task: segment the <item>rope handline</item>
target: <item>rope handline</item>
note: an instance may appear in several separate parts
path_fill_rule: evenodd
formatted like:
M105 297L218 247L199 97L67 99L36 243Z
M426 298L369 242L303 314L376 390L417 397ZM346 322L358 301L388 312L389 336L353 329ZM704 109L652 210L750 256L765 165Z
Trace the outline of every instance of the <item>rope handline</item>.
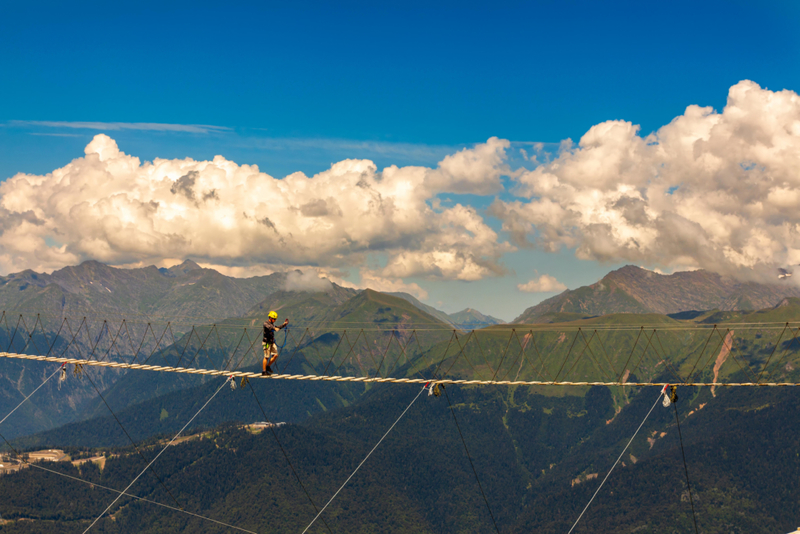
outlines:
M343 335L339 336L339 339L336 347L330 359L324 369L322 374L327 375L328 368L329 368L334 359L339 347L340 346L345 334L346 334L346 328L343 333ZM284 370L285 372L285 367Z
M474 335L475 339L475 343L477 343L480 353L486 365L493 376L497 373L493 370L487 359L480 343L479 339L475 330L471 331L476 334ZM466 353L465 356L466 359ZM501 362L502 365L502 359ZM499 366L498 369L499 371Z
M537 355L538 360L541 364L540 370L551 378L553 377L547 368L544 360L536 344L536 340L532 328L529 332L531 339L531 343ZM542 373L538 372L536 373L541 377L539 378L543 378ZM523 347L523 356L524 354L524 345ZM529 365L531 360L528 360Z
M16 336L17 331L21 320L23 316L20 314L19 318L15 327L13 334L10 338L9 344L7 350L11 350L10 349ZM6 320L6 325L7 323L7 318ZM8 330L8 325L7 328Z
M147 332L151 330L151 324L152 323L148 322L144 332L143 331L143 336L139 346L135 354L134 353L133 363L135 363L137 358L138 358L138 355L142 348L146 339L146 336Z
M702 374L708 367L716 358L720 353L721 347L723 347L725 339L720 333L718 329L715 329L714 332L716 332L720 340L717 346L710 354L705 364L698 370L698 374ZM727 329L726 332L730 330L731 329ZM692 377L690 375L690 380Z
M510 347L511 341L515 333L513 328L510 336L504 351L497 368L491 377L493 382L497 376L497 374L500 370L507 354Z
M582 336L590 355L598 370L604 374L606 378L610 379L611 378L608 373L608 371L601 366L598 359L595 356L590 346L591 341L597 336L598 342L602 345L602 341L599 340L599 335L595 329L587 342L585 336L585 335L582 331Z
M748 365L745 364L744 367L736 356L735 352L733 348L734 339L731 339L729 346L729 353L730 355L742 371L746 376L746 378L750 379L753 381L759 381ZM732 333L731 329L727 330Z
M199 355L199 354L204 348L206 343L210 337L211 335L212 330L217 325L212 325L212 329L209 330L207 335L193 357L192 358L187 365L187 366L192 364ZM199 338L199 333L198 335L198 340ZM206 352L208 356L208 352L206 351Z
M389 434L412 406L426 388L424 386L410 403L386 432L351 474L318 513L317 515L304 530L302 534L305 534L309 529L336 497L347 484L350 480Z
M792 341L790 341L786 348L779 359L773 367L773 371L780 366L787 353L793 342L797 340L797 336L800 331L800 327L795 330ZM766 371L766 366L765 369Z
M468 385L577 386L640 387L669 385L675 382L613 382L591 381L500 381L436 378L386 378L358 376L304 375L276 374L264 376L259 373L210 369L177 367L90 360L0 352L0 358L31 360L128 369L228 377L287 380L312 381L419 384L430 383ZM680 385L698 387L799 387L800 383L790 382L755 383L749 382L687 382Z
M221 367L224 369L228 369L228 366L233 363L233 360L244 338L246 333L246 329L243 329L243 332L239 339L239 341L230 357L231 358L223 359L224 365Z
M297 354L306 335L309 334L309 330L310 329L306 328L303 333L299 340L300 341L294 341L294 336L291 337L295 343L295 348L289 358L284 365L282 371L284 373L295 356ZM287 334L288 336L288 329Z
M629 376L636 376L635 374L638 370L644 360L648 350L652 345L652 340L655 334L655 329L647 339L647 344L644 349L640 358L636 365L630 372Z
M623 376L629 364L635 350L638 345L639 340L643 331L644 331L644 326L641 326L634 344L628 359L620 372L617 377L617 382L621 382Z
M192 338L195 333L195 328L193 325L192 329L187 337L187 340L178 360L177 364L179 366L188 347L189 343L190 343Z
M787 321L785 325L781 332L773 350L767 360L764 366L759 374L758 379L760 382L761 377L765 371L776 351L785 332L789 328L789 324Z
M677 402L672 402L674 409L676 418L676 422L679 434L682 455L685 472L688 493L692 511L695 530L696 534L699 534L695 510L693 503L693 499L689 480L688 469L685 454L679 420L677 409Z
M226 523L218 520L165 504L129 493L127 493L93 482L61 472L47 468L23 459L19 453L1 433L0 436L6 444L15 454L19 459L30 467L63 477L95 487L130 497L134 499L152 504L212 522L233 529L251 534L256 534L258 533Z
M566 356L553 381L553 382L557 382L565 365L572 352L576 341L580 332L580 328L576 333L576 334Z
M308 499L314 509L315 513L319 513L319 509L302 482L282 444L278 437L277 433L274 428L274 425L270 424L268 427L271 431L272 434L294 475ZM271 424L271 422L262 406L250 381L246 382L251 390L253 397L264 417L264 421ZM332 534L332 531L323 517L322 520L326 527L328 532Z
M87 528L83 534L86 534L108 511L135 483L150 467L172 444L180 435L195 419L216 396L228 382L230 379L224 381L211 397L206 402L184 426L165 446L133 480L114 501L108 505L105 509Z
M691 380L694 376L694 372L698 364L701 360L713 335L714 331L717 329L717 325L715 324L713 329L703 348L703 349L694 365L690 371L687 376L687 380Z
M668 386L667 383L661 390L656 400L647 414L611 468L608 472L599 486L567 534L571 534L603 486L610 475L618 464L636 436L664 394Z
M470 454L464 437L457 419L446 388L443 388L445 394L448 402L449 407L460 436L463 445L466 452L473 472L479 487L480 491L485 503L493 524L497 533L499 534L499 530L494 516L492 512L487 498L480 482L477 472Z
M164 330L159 338L156 343L156 345L151 352L151 353L143 363L147 363L153 356L159 348L160 344L170 325L168 322L167 324L164 329ZM153 337L155 340L154 331L153 333Z
M585 346L578 356L575 360L567 373L565 373L564 377L570 376L572 372L580 361L582 360L584 355L589 347L588 343L585 340L585 336L582 330L579 330L579 333L584 339ZM590 339L593 339L594 333Z
M657 329L655 334L656 340L661 348L661 355L653 344L657 356L664 362L673 374L678 382L683 383L684 379L680 375L677 369L670 363L666 357L667 353L663 346L663 344L658 334Z
M433 376L437 376L438 372L445 360L449 351L449 349L456 334L456 330L453 330L449 341L445 351L444 352L441 360L439 364L433 373Z

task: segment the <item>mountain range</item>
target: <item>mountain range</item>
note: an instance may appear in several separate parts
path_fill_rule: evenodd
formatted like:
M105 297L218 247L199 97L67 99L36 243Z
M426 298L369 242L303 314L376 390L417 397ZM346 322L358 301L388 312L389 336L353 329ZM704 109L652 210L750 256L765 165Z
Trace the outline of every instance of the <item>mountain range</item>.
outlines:
M614 313L656 313L664 315L697 310L755 310L774 306L786 297L800 297L800 289L789 277L772 284L761 284L753 282L742 282L703 270L680 272L669 275L664 275L638 267L629 265L611 272L595 284L565 291L525 310L513 323L545 323L555 321L552 314L567 313L593 316Z
M146 361L172 366L260 370L260 323L271 308L290 320L290 330L279 334L278 343L286 343L277 365L279 372L324 375L473 378L485 380L672 382L799 382L800 341L782 325L800 319L800 301L791 285L742 284L701 272L663 276L630 266L611 273L595 285L561 294L524 320L476 329L455 327L465 320L425 306L412 297L330 285L326 291L291 291L284 273L237 281L188 262L174 269L116 269L92 262L46 275L28 272L3 278L1 291L11 323L0 327L0 345L13 351L34 353L34 341L60 354L129 361L132 354L112 348L124 337L98 319L66 334L52 319L32 334L16 336L13 310L51 303L46 312L141 314L125 340ZM440 397L423 395L324 515L336 532L486 532L495 520L501 532L565 532L658 398L655 388L623 386L606 387L494 386L446 386ZM406 407L421 386L253 379L234 390L226 386L187 430L192 438L170 447L158 461L158 475L185 509L257 531L301 530L314 515L308 499L324 504ZM774 533L794 528L800 487L799 443L793 430L800 408L792 388L723 388L679 387L680 440L674 412L658 405L584 519L583 531L639 533L692 530L682 457L686 457L700 529L705 532ZM50 381L1 426L17 449L64 448L71 454L106 458L102 464L56 464L53 468L106 487L123 487L147 463L132 449L129 435L148 459L207 402L225 378L142 371L118 372L89 367L62 382ZM0 477L3 532L70 532L84 528L110 501L102 490L31 469ZM97 526L107 532L226 532L218 525L125 499ZM0 359L0 411L6 413L57 368L55 364ZM156 478L148 474L130 491L161 502L171 502ZM265 419L289 423L276 430L257 433L241 424ZM174 335L157 344L170 312L176 317ZM468 309L466 319L492 320ZM306 496L291 471L307 485Z

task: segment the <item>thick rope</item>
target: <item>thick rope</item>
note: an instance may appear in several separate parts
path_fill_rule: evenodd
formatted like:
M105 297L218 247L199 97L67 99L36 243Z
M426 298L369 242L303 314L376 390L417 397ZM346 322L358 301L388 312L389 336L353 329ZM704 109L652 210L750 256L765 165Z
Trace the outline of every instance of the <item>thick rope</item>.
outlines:
M605 483L621 459L652 412L665 393L667 386L665 385L659 394L655 402L619 456L616 461L608 472L599 486L567 534L571 534Z
M386 432L367 455L356 468L353 472L319 512L317 515L309 524L305 529L302 534L305 534L308 530L337 496L366 461L388 435L416 401L426 388L423 387L416 396Z
M592 382L554 381L507 381L419 378L392 378L370 377L303 375L275 374L267 376L256 373L238 371L234 372L222 370L135 364L45 356L0 352L0 358L31 360L116 368L217 376L306 381L317 381L377 383L425 384L430 383L468 385L547 386L589 386L628 387L663 386L677 383L673 382L606 382L596 381ZM764 383L752 383L686 382L679 385L694 387L798 387L800 383L788 382Z
M222 389L227 384L230 379L224 381L211 397L206 402L184 426L150 462L117 497L87 528L83 534L86 534L108 511L135 483L152 465L172 444L180 435L196 418Z

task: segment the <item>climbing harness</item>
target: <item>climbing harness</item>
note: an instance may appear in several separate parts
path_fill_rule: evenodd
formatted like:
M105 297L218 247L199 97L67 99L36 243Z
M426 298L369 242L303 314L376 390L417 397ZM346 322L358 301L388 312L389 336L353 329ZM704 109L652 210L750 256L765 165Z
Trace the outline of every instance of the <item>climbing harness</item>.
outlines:
M249 385L249 380L247 377L243 377L241 380L239 387L241 389L245 389L243 388L247 385Z
M287 343L289 326L288 324L283 328L284 332L284 338L283 342L279 348L282 351L284 347L285 347Z
M83 364L81 363L76 363L74 364L73 375L77 378L82 378L84 371Z
M237 383L233 376L231 375L229 379L230 386L231 390L235 391L237 388Z

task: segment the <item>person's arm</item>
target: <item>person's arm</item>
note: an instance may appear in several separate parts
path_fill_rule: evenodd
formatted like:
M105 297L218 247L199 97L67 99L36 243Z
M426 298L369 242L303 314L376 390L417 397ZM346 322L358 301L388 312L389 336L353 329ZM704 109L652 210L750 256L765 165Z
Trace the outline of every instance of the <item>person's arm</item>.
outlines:
M277 329L282 329L284 328L288 325L289 321L287 317L282 325L278 326Z

